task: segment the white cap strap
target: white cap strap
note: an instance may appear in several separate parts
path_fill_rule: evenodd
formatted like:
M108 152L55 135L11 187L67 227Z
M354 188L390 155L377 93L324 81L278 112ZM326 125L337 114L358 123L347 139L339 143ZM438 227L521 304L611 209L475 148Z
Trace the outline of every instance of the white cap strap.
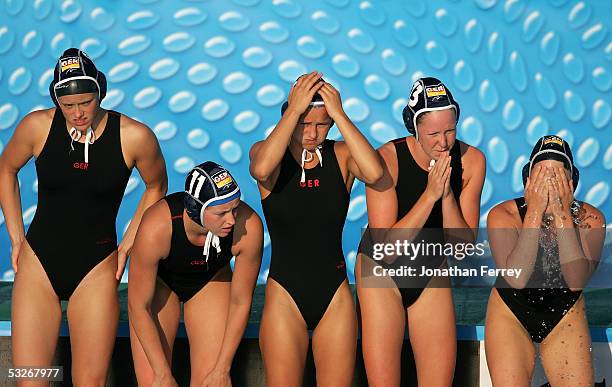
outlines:
M305 183L305 170L304 166L306 162L310 162L313 158L312 152L308 151L307 149L303 149L302 154L301 161L301 165L302 171L301 176L300 183ZM320 149L323 147L320 145L315 148L314 152L315 152L319 160L320 166L323 167L323 158ZM309 156L309 158L306 157Z
M221 251L220 242L220 238L216 235L209 231L207 234L204 246L203 253L206 262L208 265L208 261L211 244L216 250L218 255Z
M92 128L90 126L86 132L84 155L85 163L89 163L89 145L94 143L95 139L95 134ZM74 150L73 141L79 141L82 135L82 132L73 127L69 132L71 139L71 149Z

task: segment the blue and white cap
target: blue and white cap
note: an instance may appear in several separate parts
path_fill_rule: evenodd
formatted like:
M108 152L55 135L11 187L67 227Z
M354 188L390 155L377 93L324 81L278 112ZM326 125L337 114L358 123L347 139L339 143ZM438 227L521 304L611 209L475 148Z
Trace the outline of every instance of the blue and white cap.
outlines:
M204 227L204 212L207 207L224 204L241 197L241 193L238 185L228 170L218 164L211 161L207 161L193 168L187 176L185 183L185 190L184 203L185 209L189 218ZM220 253L220 246L219 237L209 231L206 240L204 247L204 254L207 258L211 243L216 248L218 253Z

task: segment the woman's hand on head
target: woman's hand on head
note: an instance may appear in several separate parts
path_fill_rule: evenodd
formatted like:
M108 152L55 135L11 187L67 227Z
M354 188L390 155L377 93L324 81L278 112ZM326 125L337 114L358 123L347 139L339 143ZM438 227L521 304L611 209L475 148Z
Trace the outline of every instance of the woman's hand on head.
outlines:
M291 110L300 115L306 111L314 95L326 82L321 81L322 74L318 72L314 71L300 77L292 87L287 100L288 104L287 110Z

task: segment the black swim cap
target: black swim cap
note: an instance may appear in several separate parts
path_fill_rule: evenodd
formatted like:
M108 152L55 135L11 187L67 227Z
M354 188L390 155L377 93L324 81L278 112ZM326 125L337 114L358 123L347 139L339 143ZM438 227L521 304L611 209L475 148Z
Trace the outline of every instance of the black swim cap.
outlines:
M184 202L186 211L189 217L200 225L204 226L204 210L209 206L219 205L227 203L242 196L238 185L229 172L222 166L211 161L207 161L193 168L187 176L185 183L185 191Z
M459 105L454 99L450 91L439 79L431 77L419 78L413 85L409 100L402 113L404 123L407 129L411 134L416 135L416 125L418 116L426 112L442 110L451 108L455 110L457 123L460 115L460 109Z
M59 107L58 97L69 95L87 93L97 93L100 102L105 97L107 89L106 78L104 74L98 70L92 60L88 57L86 53L76 48L69 48L62 54L57 63L54 70L54 76L49 86L49 92L54 103Z
M535 145L532 151L528 162L523 168L522 172L523 184L525 185L528 177L533 167L537 162L545 160L554 160L563 162L564 166L571 173L573 184L575 190L578 184L579 176L579 171L574 164L571 150L569 144L564 140L562 138L555 135L548 135L540 138Z

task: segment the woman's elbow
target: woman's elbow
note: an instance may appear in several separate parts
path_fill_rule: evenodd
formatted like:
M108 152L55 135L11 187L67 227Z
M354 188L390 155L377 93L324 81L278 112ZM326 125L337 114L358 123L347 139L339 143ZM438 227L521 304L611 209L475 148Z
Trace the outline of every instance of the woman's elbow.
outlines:
M383 172L384 174L383 168L379 165L375 165L370 168L367 173L366 172L361 180L365 183L369 185L375 184L377 182L383 177Z
M384 172L382 166L379 164L375 165L371 174L371 178L369 182L366 183L370 184L373 184L379 181L383 176Z
M268 175L263 166L259 163L252 162L250 167L249 170L251 175L255 180L260 181L265 181L268 177Z

